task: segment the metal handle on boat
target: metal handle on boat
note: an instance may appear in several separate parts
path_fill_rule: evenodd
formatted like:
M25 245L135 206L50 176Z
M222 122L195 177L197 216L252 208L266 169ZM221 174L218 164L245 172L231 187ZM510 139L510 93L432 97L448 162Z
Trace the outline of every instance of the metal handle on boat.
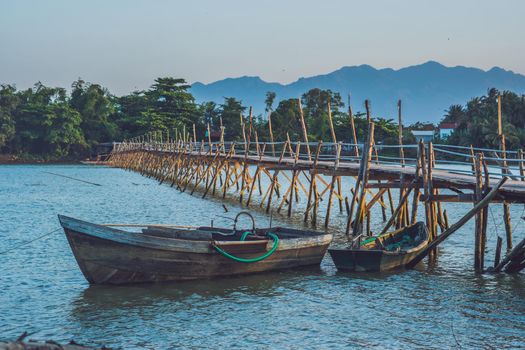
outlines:
M252 223L252 232L255 233L256 229L255 225L255 221L253 217L250 213L245 211L240 211L236 216L234 220L234 224L233 229L234 233L236 232L237 228L236 226L239 218L241 215L245 215L249 217L251 219Z

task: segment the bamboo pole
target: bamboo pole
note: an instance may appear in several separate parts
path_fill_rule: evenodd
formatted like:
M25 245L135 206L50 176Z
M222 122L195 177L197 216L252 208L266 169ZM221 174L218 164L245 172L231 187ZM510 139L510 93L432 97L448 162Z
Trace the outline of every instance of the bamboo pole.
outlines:
M301 125L303 133L304 142L306 143L306 147L309 161L312 161L311 156L308 137L306 126L305 123L304 115L301 102L301 100L299 97L298 102L300 114Z
M380 234L381 235L385 234L395 221L397 217L398 217L408 198L412 189L413 188L409 188L404 194L402 198L400 200L394 212L382 230Z
M220 128L220 142L219 149L223 148L222 149L222 152L225 153L226 153L225 147L224 134L225 130L224 126L221 125Z
M498 95L498 133L500 144L500 149L502 156L503 166L502 171L503 175L508 173L508 168L506 152L506 145L505 136L503 132L502 123L501 97L501 95Z
M503 217L505 226L506 236L506 245L507 251L513 250L512 249L513 245L512 238L512 228L511 221L510 208L508 203L504 201L503 206Z
M432 241L434 237L433 234L432 209L430 203L430 193L428 184L429 180L427 163L425 147L423 142L419 142L420 160L422 173L423 185L423 189L425 200L425 220L428 232L429 232L429 240ZM434 250L429 252L429 257L432 261L434 258Z
M242 113L240 113L240 122L242 133L242 134L244 145L245 153L246 151L248 146L247 143L247 139L246 134L245 125Z
M208 142L210 150L211 152L212 148L211 133L210 123L207 123L208 140Z
M268 122L270 139L272 147L272 156L275 157L275 149L273 132L272 128L271 115L271 109L268 114Z
M482 209L476 214L475 221L475 233L474 256L474 267L477 272L481 272L483 269L483 249L482 238L483 222ZM477 155L476 153L475 164L476 187L475 189L476 203L482 199L482 190L483 182L481 169L482 167L482 156L479 152Z
M251 144L252 129L253 123L253 110L251 105L249 108L248 122L247 139L247 147L249 151Z
M297 170L295 169L300 151L300 142L298 142L296 146L296 155L294 164L294 168L292 171L292 176L290 186L290 193L288 207L288 217L291 217L294 190L296 188L296 184Z
M260 153L260 147L258 138L258 134L256 130L254 130L255 141L256 145L256 153L259 158L261 154Z
M475 155L472 143L470 146L470 152L471 164L471 168L473 175L475 172Z
M459 221L454 224L447 230L441 234L433 241L420 253L411 261L406 266L410 268L413 267L424 258L427 254L460 228L474 216L483 208L490 203L491 200L497 195L499 190L507 180L507 177L503 177L495 187L480 201L463 217Z
M352 111L352 109L349 102L349 115L351 130L351 132L353 140L355 157L359 158L359 150L357 137L354 118Z
M255 179L257 178L261 170L262 169L258 166L257 165L256 171L254 175L252 183L250 187L249 194L246 203L246 207L248 207L250 203L252 196L256 183Z
M335 145L337 142L337 140L333 124L332 116L331 111L330 101L329 100L327 106L329 125L330 131L331 133L332 141Z
M520 255L523 255L523 250L525 246L525 239L524 239L516 245L511 251L507 253L503 260L499 262L493 271L496 272L500 272L509 262L515 258ZM506 271L508 271L507 268Z
M364 211L366 207L365 202L366 191L366 187L368 180L370 161L372 153L372 149L374 142L374 122L369 122L367 141L365 146L367 150L363 152L362 162L360 166L360 175L361 181L359 193L358 206L354 222L353 229L353 236L356 237L360 236L362 234L363 226L363 221L365 213ZM347 232L349 231L349 227L347 227ZM348 226L350 224L348 221ZM349 220L351 219L349 216ZM359 247L359 241L358 244Z
M339 163L339 159L341 151L340 147L337 143L337 138L335 132L331 110L331 106L330 101L328 101L327 108L328 114L329 124L332 140L336 149L336 158L334 162L334 169L337 169L338 163L335 167L335 162ZM332 183L334 180L337 185L339 194L338 198L340 213L343 209L342 201L342 197L341 180L339 176L332 175ZM329 202L332 203L332 199L330 196ZM331 196L333 193L333 189L331 189ZM325 220L325 225L326 227L327 220Z
M498 116L497 114L498 120L498 135L502 135L503 134L502 125L502 121L501 102L501 95L498 94L497 99L498 107L497 105L497 110Z
M435 162L434 159L435 157L433 148L433 144L431 141L429 144L428 177L428 182L427 184L429 188L428 193L432 195L435 194L433 183L433 167ZM429 200L431 218L432 234L432 241L437 237L437 208L436 203L434 200ZM434 248L433 256L434 254L434 259L437 255L437 252Z
M193 126L193 142L195 143L197 142L196 133L196 127L194 123Z
M314 162L310 173L311 174L310 185L308 193L307 205L304 216L304 222L307 222L309 214L312 196L312 192L315 190L316 176L317 178L315 171L316 171L319 155L323 144L322 140L319 140L317 146Z
M497 242L495 254L494 265L493 263L494 268L496 268L500 262L501 258L502 240L502 239L499 235L497 238Z
M274 190L277 183L278 176L279 172L279 169L275 169L270 186L270 190L268 197L268 202L266 208L266 209L267 214L270 210L272 201L273 193ZM279 164L282 162L284 155L286 151L286 143L283 147L278 163ZM285 142L288 143L288 141Z
M502 119L502 110L501 95L498 95L497 100L498 106L497 110L498 126L498 135L500 143L500 149L502 157L502 167L501 171L503 175L509 174L506 153L506 144L505 135L503 134ZM512 231L510 219L510 211L509 204L506 202L503 203L504 221L505 225L507 246L507 250L512 250ZM520 176L522 176L523 169L523 165L520 161Z
M523 181L525 181L524 161L524 159L523 150L521 149L518 150L519 168L520 180Z
M292 144L291 140L289 136L289 134L287 131L286 135L287 139L287 143L284 145L288 147L289 154L292 159L293 157L294 159L295 155L292 149Z
M330 186L330 190L328 200L327 209L325 218L325 222L324 226L327 227L329 222L330 215L332 204L334 190L338 177L334 175L333 177L332 175L332 180ZM339 165L339 159L341 150L341 146L340 144L336 144L336 158L334 162L334 174L337 170Z
M403 134L402 113L402 101L398 99L398 105L397 103L398 109L398 143L400 148L399 149L399 154L401 162L401 164L404 168L405 164L404 154L403 141Z
M369 101L367 98L365 101L366 116L367 120L367 124L369 124L371 120L371 113L370 108Z

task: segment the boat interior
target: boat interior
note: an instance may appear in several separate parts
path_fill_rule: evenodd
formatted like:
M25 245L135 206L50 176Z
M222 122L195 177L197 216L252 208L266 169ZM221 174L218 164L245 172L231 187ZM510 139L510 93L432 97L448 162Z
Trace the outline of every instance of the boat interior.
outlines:
M196 229L179 229L175 228L150 226L141 230L143 234L158 237L178 239L202 241L208 241L212 240L221 241L240 241L243 236L247 231L251 233L246 235L244 240L248 241L259 240L268 240L266 233L270 232L276 234L281 239L288 239L312 237L325 234L319 232L298 230L279 227L255 229L255 232L251 229L245 230L238 230L210 227L200 227Z
M428 234L423 223L419 222L415 224L383 235L366 241L361 247L367 249L377 249L389 251L404 251L415 247L428 238Z

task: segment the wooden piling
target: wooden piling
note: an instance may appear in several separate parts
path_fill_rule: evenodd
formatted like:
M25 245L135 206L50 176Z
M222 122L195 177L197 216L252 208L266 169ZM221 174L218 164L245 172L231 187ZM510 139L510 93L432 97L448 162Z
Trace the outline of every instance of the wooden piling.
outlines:
M454 224L447 230L441 234L433 241L420 253L410 262L407 265L408 268L412 268L424 258L431 251L448 238L452 234L460 228L473 217L483 208L490 203L490 202L497 194L499 190L509 178L505 177L499 181L499 183L480 201L464 216L460 220Z
M518 150L519 169L520 179L521 181L525 181L524 161L524 159L523 150L521 149Z
M352 111L352 109L349 102L349 116L351 129L352 141L354 145L354 154L356 158L359 158L359 151L358 142L355 125L354 117Z
M323 142L319 139L317 146L315 157L314 161L313 166L310 172L310 185L308 193L307 205L304 216L304 222L307 222L309 215L311 205L312 195L315 190L316 192L316 179L317 175L315 172L317 168L318 161L322 146Z
M308 137L306 126L305 124L305 120L302 107L301 99L299 97L298 102L300 114L301 127L302 129L304 141L306 145L307 154L308 156L308 160L311 161L311 156Z
M497 236L497 241L495 254L494 265L493 263L494 268L496 268L500 262L501 258L502 239L500 236Z
M505 227L506 237L506 247L507 251L508 251L512 250L513 246L512 237L512 228L511 221L510 208L508 203L504 201L503 206L503 218Z
M372 153L372 149L374 142L374 122L369 123L367 140L363 154L359 172L360 176L360 182L359 193L358 206L353 226L353 236L356 237L360 236L362 234L363 226L363 221L365 213L365 207L366 186L368 181L370 161ZM349 217L347 224L347 236L349 231L351 218Z
M268 121L269 133L272 149L272 156L275 157L275 148L273 132L271 118L271 109L268 113Z
M483 241L483 219L481 210L476 214L475 221L475 229L474 260L474 267L477 272L481 272L483 269L483 257L484 253L482 239ZM478 153L475 158L475 166L476 186L475 190L476 202L477 204L482 198L483 181L482 172L482 164L483 158L482 154Z
M397 103L398 109L398 136L399 154L401 165L404 166L405 164L405 160L403 144L403 134L402 113L402 104L401 100L398 100L398 105Z

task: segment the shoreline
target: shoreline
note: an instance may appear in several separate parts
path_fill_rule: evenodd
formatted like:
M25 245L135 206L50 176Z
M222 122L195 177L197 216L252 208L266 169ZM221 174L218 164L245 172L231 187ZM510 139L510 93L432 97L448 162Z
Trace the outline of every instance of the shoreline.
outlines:
M45 165L82 164L82 162L88 162L93 160L87 159L55 159L47 160L35 158L28 158L21 156L14 155L8 154L0 154L0 165Z

